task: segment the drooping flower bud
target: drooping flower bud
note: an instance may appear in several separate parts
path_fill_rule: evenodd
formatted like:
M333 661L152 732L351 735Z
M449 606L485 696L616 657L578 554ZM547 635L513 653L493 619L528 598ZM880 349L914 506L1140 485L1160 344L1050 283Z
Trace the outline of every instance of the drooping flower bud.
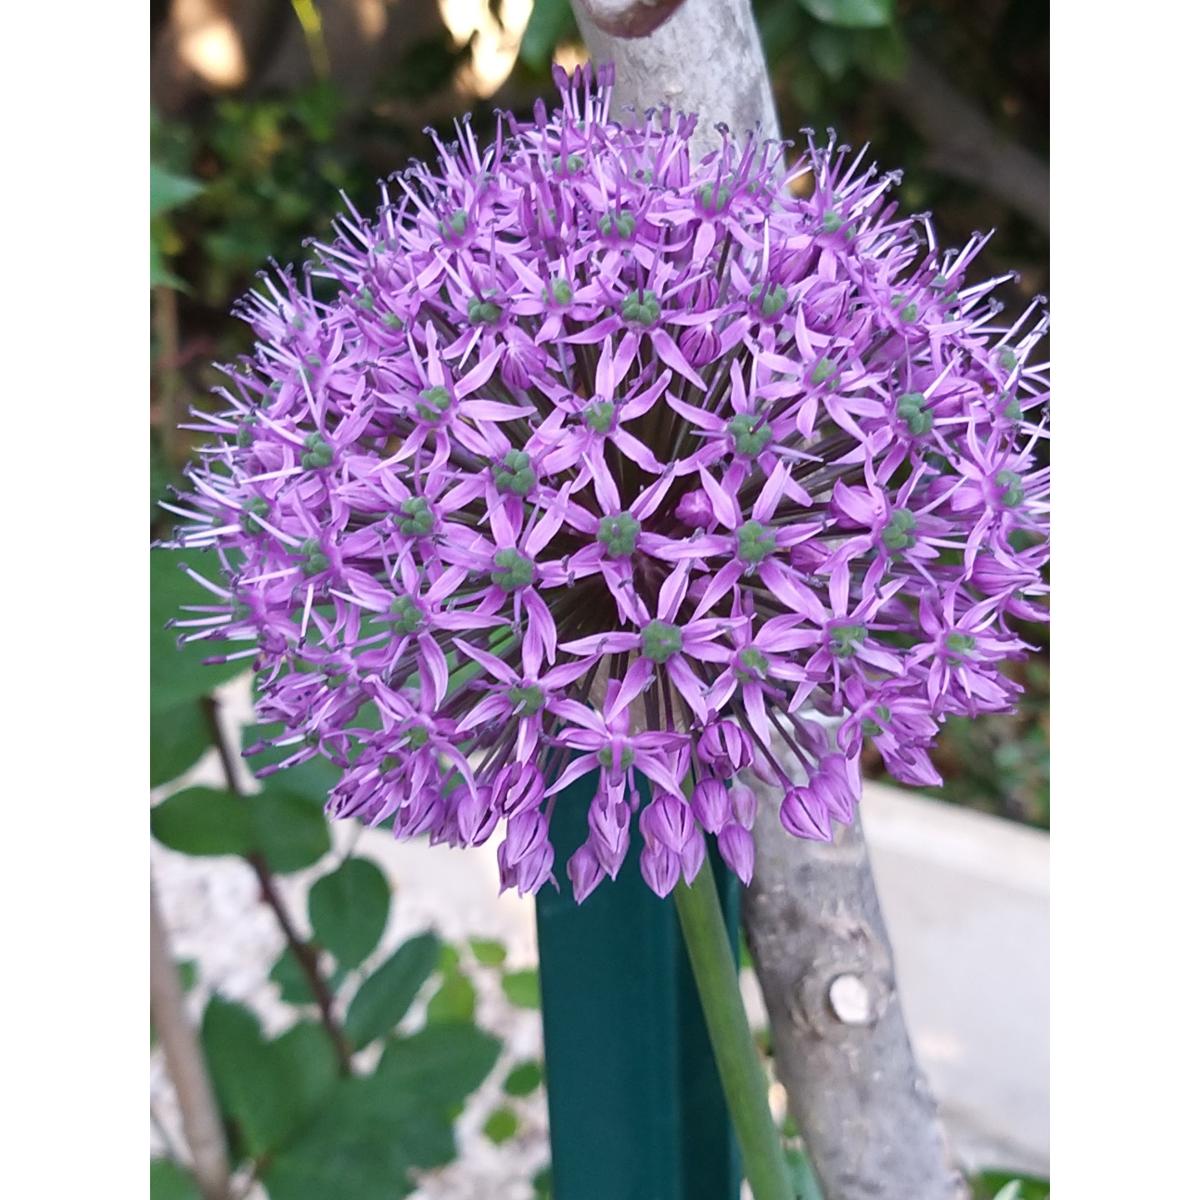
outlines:
M825 841L831 840L832 830L829 814L821 798L809 787L793 787L787 791L781 803L780 816L781 821L787 831L797 837Z

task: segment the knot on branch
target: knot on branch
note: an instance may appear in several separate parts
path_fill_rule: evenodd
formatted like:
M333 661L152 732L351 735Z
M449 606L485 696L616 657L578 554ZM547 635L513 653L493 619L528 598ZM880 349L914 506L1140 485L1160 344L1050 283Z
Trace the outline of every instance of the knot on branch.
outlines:
M791 990L790 1011L793 1022L820 1038L831 1040L844 1040L877 1025L895 999L895 980L888 951L865 926L856 925L851 929L839 930L821 949L820 956L805 966Z
M646 37L660 27L682 4L684 0L576 0L579 10L601 31L611 36L625 39Z

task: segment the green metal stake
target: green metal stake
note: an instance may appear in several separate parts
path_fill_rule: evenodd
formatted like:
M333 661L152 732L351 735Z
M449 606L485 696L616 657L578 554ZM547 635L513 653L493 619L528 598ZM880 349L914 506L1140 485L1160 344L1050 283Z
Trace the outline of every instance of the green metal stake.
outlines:
M603 883L581 907L574 904L562 851L555 871L560 891L547 884L537 895L537 914L554 1200L736 1200L742 1176L737 1148L700 1002L684 948L674 905L656 898L640 878L637 861L642 845L635 828L627 861L615 881ZM597 788L596 774L578 781L558 796L550 836L557 847L575 847L587 836L586 810ZM738 881L719 864L712 884L729 954L737 944ZM645 803L649 800L647 783L638 779Z

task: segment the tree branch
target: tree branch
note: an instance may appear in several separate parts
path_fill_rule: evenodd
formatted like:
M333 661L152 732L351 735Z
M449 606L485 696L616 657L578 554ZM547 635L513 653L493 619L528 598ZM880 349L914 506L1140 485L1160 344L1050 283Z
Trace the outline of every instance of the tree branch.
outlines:
M629 38L643 37L651 33L666 21L684 0L579 0L579 5L599 30L614 37Z
M261 853L256 852L245 857L255 873L263 900L272 910L284 935L289 950L296 957L319 1010L321 1021L334 1047L342 1075L352 1075L351 1049L344 1032L334 1014L334 997L323 975L313 946L300 937L277 889L268 863ZM238 795L245 795L238 779L235 760L220 722L217 702L211 697L205 697L201 703L221 762L228 789Z
M701 154L720 145L720 137L713 127L718 120L727 123L736 136L758 127L767 138L779 138L779 128L762 51L748 0L686 0L661 24L646 36L619 36L606 31L592 15L591 9L620 7L602 0L571 0L577 21L594 62L614 62L617 67L615 98L617 109L628 106L639 112L666 103L676 110L700 113L701 120L692 141Z
M898 81L881 83L881 91L889 101L930 144L929 165L944 174L972 183L1014 208L1044 232L1049 232L1049 168L1041 158L996 132L988 118L958 92L930 62L910 47L905 73Z
M228 1200L230 1180L228 1158L221 1119L198 1039L185 1011L183 993L152 883L150 897L150 992L151 1018L165 1057L166 1067L179 1103L184 1133L191 1156L193 1176L205 1200Z
M827 1200L967 1200L967 1185L951 1160L932 1095L913 1055L896 989L892 951L880 909L860 821L838 829L832 844L793 840L779 827L779 792L752 779L761 806L755 830L757 858L742 917L770 1019L776 1068ZM777 744L773 750L785 761L786 750Z
M934 1105L915 1063L895 993L892 958L859 825L842 832L834 847L790 837L778 821L779 791L763 788L754 834L757 856L755 879L742 914L748 940L767 1002L780 1076L827 1200L959 1200L966 1195L961 1176L949 1163ZM779 138L779 126L749 0L688 0L649 36L627 39L608 34L590 17L595 0L571 0L593 60L616 63L615 104L641 111L663 103L700 115L693 143L700 154L720 144L714 125L723 120L737 136L757 127L765 137ZM783 752L779 757L802 779L799 765Z

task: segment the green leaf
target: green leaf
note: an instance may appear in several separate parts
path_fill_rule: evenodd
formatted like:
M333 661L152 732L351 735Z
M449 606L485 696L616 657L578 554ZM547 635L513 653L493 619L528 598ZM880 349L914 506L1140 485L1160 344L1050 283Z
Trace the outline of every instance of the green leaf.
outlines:
M354 1046L361 1047L389 1032L403 1019L417 993L436 965L439 946L439 939L430 931L406 942L359 987L346 1015L345 1032Z
M894 0L799 0L802 7L823 23L844 28L880 28L890 24L894 15Z
M342 967L349 969L361 963L378 943L386 924L390 902L390 888L381 870L370 859L350 858L334 871L316 881L309 892L308 903L309 916L317 941L334 956Z
M269 1164L261 1177L272 1200L393 1200L414 1190L413 1169L443 1166L455 1157L455 1145L451 1120L421 1104L418 1096L389 1094L377 1076L340 1080L315 1116Z
M551 1167L548 1163L538 1171L531 1182L533 1187L535 1200L552 1200L552 1172Z
M398 1197L414 1190L410 1172L415 1168L431 1169L453 1160L455 1148L451 1115L486 1076L499 1052L499 1042L475 1027L443 1025L408 1038L389 1042L373 1076L340 1080L324 1101L318 1113L271 1162L262 1176L272 1200L367 1200Z
M273 872L285 874L310 866L330 850L331 842L328 822L320 808L315 807L309 798L287 788L282 776L272 776L265 791L245 800L252 813L256 846L264 855Z
M505 1106L496 1109L488 1117L483 1127L483 1132L494 1144L500 1144L512 1138L516 1133L519 1127L519 1121L515 1111Z
M201 1192L189 1172L173 1160L161 1158L150 1160L150 1200L201 1200Z
M444 973L442 984L430 1001L427 1011L427 1019L430 1023L461 1022L471 1022L474 1017L476 1001L476 991L470 980L458 970Z
M537 71L544 71L548 65L558 44L577 32L569 0L536 0L524 33L519 51L521 60L527 66Z
M150 555L151 596L150 663L152 714L207 695L219 684L248 670L247 660L205 665L203 659L224 653L227 644L208 641L193 642L181 647L177 646L177 631L165 627L168 620L194 615L181 611L183 605L216 604L218 599L180 569L180 564L185 563L210 580L216 580L219 574L214 556L203 552L156 549Z
M285 948L269 974L269 979L280 987L280 998L285 1002L296 1006L315 1005L316 1001L305 973L295 953L289 948ZM336 992L345 979L346 973L338 968L327 981L330 990Z
M1050 1182L1045 1178L1004 1170L985 1170L974 1177L971 1182L973 1200L1050 1200Z
M536 970L529 969L506 973L502 979L502 988L509 1001L519 1007L535 1009L540 1006L540 989Z
M196 703L187 703L151 714L150 731L150 784L155 787L177 778L194 765L211 744L209 731L203 714Z
M392 1040L386 1046L376 1074L393 1093L421 1097L425 1103L447 1115L457 1110L469 1094L482 1083L494 1065L500 1050L499 1041L472 1024L445 1023L429 1026L410 1037Z
M503 1089L506 1094L516 1097L523 1097L531 1094L542 1084L543 1074L541 1066L537 1061L529 1060L517 1065L510 1071L503 1084Z
M863 70L874 77L887 80L896 80L903 76L908 64L908 53L906 44L900 33L894 27L867 31L856 37L853 44L854 57Z
M173 288L182 291L187 291L187 283L170 270L167 266L161 248L152 237L150 245L150 257L149 284L151 288L162 286Z
M853 54L853 49L848 36L835 28L820 28L814 31L808 42L808 47L814 61L823 74L829 79L835 82L842 78L851 62Z
M314 1023L300 1023L270 1043L264 1039L256 1017L246 1009L214 996L206 1009L200 1033L221 1110L234 1126L237 1146L253 1158L276 1150L314 1113L337 1079L337 1060L325 1031Z
M171 172L156 164L150 163L150 217L152 218L185 204L203 191L203 185L191 178Z
M230 792L206 787L192 787L172 795L151 810L151 829L154 836L162 845L180 852L199 856L236 854L245 855L253 849L254 833L250 807L244 800Z
M477 961L483 966L497 967L502 965L506 957L506 948L504 944L496 940L484 939L470 939L469 945Z

